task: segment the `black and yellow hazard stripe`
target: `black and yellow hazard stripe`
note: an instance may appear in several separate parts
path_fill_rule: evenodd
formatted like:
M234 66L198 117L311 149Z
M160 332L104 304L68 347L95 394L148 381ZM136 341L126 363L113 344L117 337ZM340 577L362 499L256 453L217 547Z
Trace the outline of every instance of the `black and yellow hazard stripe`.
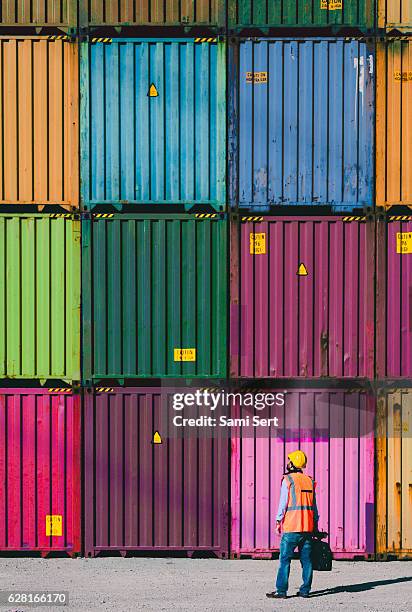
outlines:
M72 214L70 213L50 213L50 218L71 218L72 216Z
M352 222L356 221L361 222L366 221L366 216L346 216L342 218L343 223L344 222Z
M96 392L101 393L112 393L114 392L114 388L112 387L96 387Z
M70 40L70 37L66 35L49 35L48 38L50 40L56 41L57 40L61 40L65 41Z
M250 221L254 222L258 222L263 221L263 216L243 216L242 218L241 216L241 221L244 222Z
M395 215L389 217L390 222L391 221L412 221L412 216L404 215L398 215L394 216Z
M67 388L48 388L48 392L51 393L69 393L73 390L71 388Z
M93 37L91 40L92 43L98 43L96 42L106 43L110 43L112 42L112 38L106 37Z
M216 218L218 216L217 213L195 213L195 215L193 215L197 218L204 219Z
M217 42L217 38L215 37L196 37L194 40L195 43L208 43Z
M96 213L92 216L95 218L112 218L114 215L114 213Z

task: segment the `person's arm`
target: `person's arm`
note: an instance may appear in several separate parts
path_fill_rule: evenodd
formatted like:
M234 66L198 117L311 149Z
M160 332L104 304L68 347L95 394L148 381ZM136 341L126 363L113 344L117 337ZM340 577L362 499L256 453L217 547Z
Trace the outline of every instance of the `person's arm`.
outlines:
M277 515L276 516L277 529L280 533L280 526L286 512L288 503L288 488L284 478L282 483Z
M318 531L318 527L319 515L318 511L316 498L315 483L314 484L314 496L313 500L314 510L314 530L317 531Z

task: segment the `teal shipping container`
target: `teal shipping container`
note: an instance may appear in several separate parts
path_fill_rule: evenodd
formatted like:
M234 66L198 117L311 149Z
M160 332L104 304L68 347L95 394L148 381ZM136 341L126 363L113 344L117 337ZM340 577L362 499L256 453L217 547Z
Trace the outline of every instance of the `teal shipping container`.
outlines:
M216 213L208 215L171 214L143 215L98 213L82 221L83 351L83 379L87 382L108 379L131 379L141 377L226 377L227 313L227 221Z
M90 210L98 206L112 205L121 210L126 205L178 205L189 211L196 205L208 205L219 211L224 211L226 199L225 177L226 157L226 57L225 44L213 38L171 39L140 39L106 38L107 42L81 43L81 194L83 210Z

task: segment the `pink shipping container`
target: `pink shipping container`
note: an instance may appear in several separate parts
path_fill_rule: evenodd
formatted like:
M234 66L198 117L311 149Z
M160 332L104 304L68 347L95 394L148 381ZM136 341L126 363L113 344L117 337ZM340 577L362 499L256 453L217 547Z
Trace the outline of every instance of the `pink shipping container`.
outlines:
M1 390L0 395L0 551L35 551L45 555L51 552L63 551L71 555L81 552L81 520L80 515L81 483L81 410L80 395L73 395L70 389L61 390L53 389L10 388Z
M280 537L275 532L275 519L279 501L281 480L287 461L287 453L300 448L307 454L308 462L306 473L315 478L317 503L320 518L319 528L329 533L328 539L335 558L368 557L374 553L374 398L363 391L289 388L287 392L284 406L271 409L271 416L279 416L279 428L271 427L262 435L243 427L232 432L231 489L232 510L231 551L234 556L269 557L279 549ZM240 416L239 408L235 416Z
M376 369L378 378L412 378L412 216L403 216L399 215L390 217L377 223L377 283L376 329L377 338L376 349Z
M190 438L169 437L167 429L171 408L169 390L162 388L106 388L85 394L85 450L84 473L85 495L85 556L95 556L102 552L119 551L123 555L130 551L186 551L189 555L196 551L211 552L219 556L227 556L229 543L229 486L228 482L229 462L229 440L196 437L196 429ZM162 444L153 444L156 430L161 435Z
M364 217L269 217L242 217L241 223L233 222L231 228L231 278L230 369L232 377L260 378L269 377L295 377L314 378L329 377L368 378L374 376L374 284L375 224Z

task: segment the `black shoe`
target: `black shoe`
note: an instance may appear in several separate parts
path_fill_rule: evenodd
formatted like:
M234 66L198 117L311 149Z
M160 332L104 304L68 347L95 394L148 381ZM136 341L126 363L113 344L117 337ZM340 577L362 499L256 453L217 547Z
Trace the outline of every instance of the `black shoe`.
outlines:
M266 597L271 598L287 599L287 595L284 593L279 593L275 591L274 592L266 593Z
M308 598L311 596L307 593L303 593L299 591L298 590L297 595L299 597Z

